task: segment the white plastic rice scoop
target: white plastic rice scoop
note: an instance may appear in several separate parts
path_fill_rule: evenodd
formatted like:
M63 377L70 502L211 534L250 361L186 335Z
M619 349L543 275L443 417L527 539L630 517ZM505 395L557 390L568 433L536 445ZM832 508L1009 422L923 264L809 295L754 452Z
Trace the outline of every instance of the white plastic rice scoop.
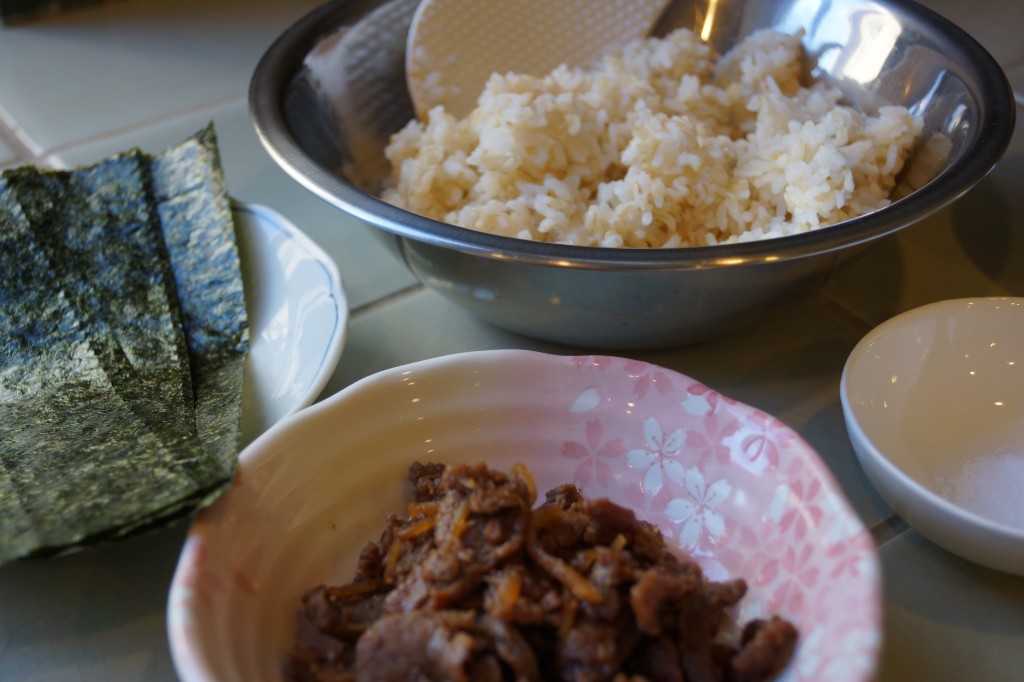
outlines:
M602 53L648 35L669 0L421 0L409 31L406 58L407 80L417 116L423 120L427 111L439 104L458 118L471 112L490 74L512 72L541 76L562 64L580 66L590 63Z

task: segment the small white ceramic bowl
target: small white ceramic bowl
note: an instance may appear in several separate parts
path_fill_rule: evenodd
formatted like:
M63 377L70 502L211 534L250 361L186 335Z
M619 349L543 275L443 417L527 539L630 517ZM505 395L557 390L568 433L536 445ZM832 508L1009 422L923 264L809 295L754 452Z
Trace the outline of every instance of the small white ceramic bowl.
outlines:
M1024 298L982 298L941 301L903 313L877 327L854 348L846 364L841 383L841 399L853 447L870 480L893 509L915 528L941 546L968 559L999 570L1024 575Z
M880 641L879 569L876 548L820 458L795 432L767 414L729 399L680 374L637 361L598 356L566 357L514 350L465 353L421 362L377 373L279 423L241 453L238 484L199 516L186 542L169 594L168 627L174 664L184 682L279 680L283 660L292 643L301 593L319 584L350 580L360 548L379 536L387 511L402 511L405 474L410 462L482 461L505 470L519 460L533 471L539 492L574 481L588 498L607 497L660 525L670 544L695 556L711 578L744 577L750 588L736 617L742 622L776 612L792 620L801 631L796 655L781 679L852 682L872 679Z

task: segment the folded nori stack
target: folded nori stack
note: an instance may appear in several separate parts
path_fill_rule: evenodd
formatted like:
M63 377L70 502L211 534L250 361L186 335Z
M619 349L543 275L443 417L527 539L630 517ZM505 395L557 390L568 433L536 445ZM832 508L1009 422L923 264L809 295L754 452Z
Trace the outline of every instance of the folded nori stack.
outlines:
M27 218L0 183L0 268L6 274L0 298L0 349L4 359L0 382L0 517L0 561L70 546L133 524L151 508L177 504L176 500L191 495L196 483L178 467L175 458L118 395L90 343L96 332L78 317L65 292L60 289L42 248L36 243Z
M71 172L44 171L28 166L4 173L50 262L54 264L59 285L69 294L80 318L88 319L95 330L93 344L115 388L154 431L174 442L195 434L195 419L188 351L175 289L174 278L158 220L152 208L144 173L146 162L139 153L128 153Z
M185 143L153 158L133 151L75 171L6 170L0 184L0 304L0 518L0 561L61 551L158 524L212 501L231 483L239 442L242 372L249 343L244 298L231 212L211 127Z
M150 160L152 187L175 278L192 368L198 434L225 466L233 462L240 444L242 381L249 346L248 325L238 252L232 227L232 214L213 127L208 127L194 137Z

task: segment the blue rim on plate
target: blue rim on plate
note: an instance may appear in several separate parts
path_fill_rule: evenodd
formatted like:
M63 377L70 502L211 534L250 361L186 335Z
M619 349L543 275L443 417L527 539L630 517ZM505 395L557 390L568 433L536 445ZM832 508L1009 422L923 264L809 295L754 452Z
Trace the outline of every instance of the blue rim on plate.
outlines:
M250 348L243 389L242 436L244 446L282 419L311 404L324 388L339 360L347 333L348 305L337 266L327 254L299 229L277 212L265 206L234 201L233 205L250 323Z

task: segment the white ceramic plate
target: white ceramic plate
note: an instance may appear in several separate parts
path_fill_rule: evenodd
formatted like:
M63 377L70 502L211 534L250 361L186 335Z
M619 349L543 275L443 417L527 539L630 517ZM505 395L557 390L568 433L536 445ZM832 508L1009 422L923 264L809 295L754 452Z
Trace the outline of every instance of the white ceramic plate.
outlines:
M600 356L564 357L525 351L506 350L463 353L402 366L367 377L273 427L241 453L236 485L196 519L183 549L169 594L167 617L173 660L183 682L267 682L280 679L281 665L292 642L300 595L317 584L348 581L364 543L379 536L387 512L403 509L403 480L411 461L481 461L505 470L519 460L532 470L539 494L564 482L574 482L588 498L607 497L660 526L670 545L695 556L712 579L743 576L751 586L736 617L742 622L776 612L793 620L801 633L796 655L781 680L863 682L872 678L881 635L878 560L873 542L820 458L799 435L769 415L721 395L684 375L638 361Z
M303 233L278 213L264 206L235 202L234 208L250 326L250 349L243 387L242 434L245 445L279 420L312 403L328 381L340 357L347 331L348 307L338 270L332 259Z
M999 570L1024 575L1024 298L982 298L941 301L898 315L873 330L854 348L845 366L841 382L841 399L851 441L863 468L882 496L908 523L941 546L968 559Z

